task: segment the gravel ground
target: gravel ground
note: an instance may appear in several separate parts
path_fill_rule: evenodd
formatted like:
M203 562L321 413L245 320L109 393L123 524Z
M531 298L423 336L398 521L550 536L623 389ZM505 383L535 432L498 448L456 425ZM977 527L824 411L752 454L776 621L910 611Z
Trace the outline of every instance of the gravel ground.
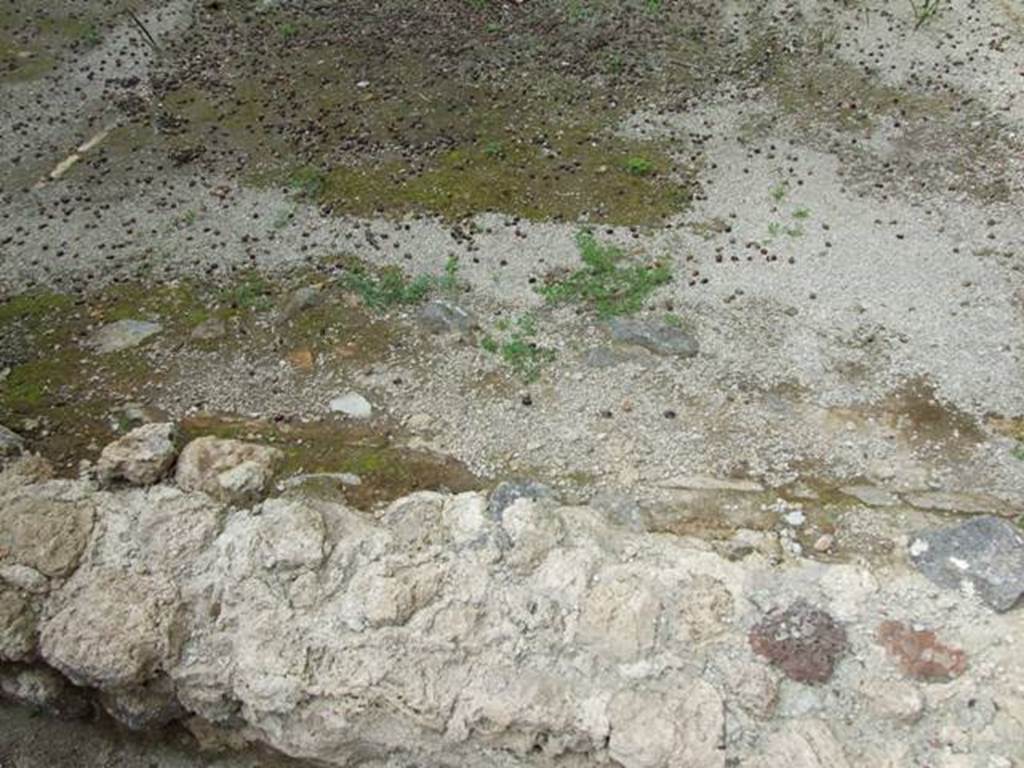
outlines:
M374 426L402 445L452 457L486 480L533 475L576 497L618 498L626 504L684 506L699 477L755 480L780 499L805 486L833 489L858 481L892 491L985 494L1009 516L1024 509L1024 462L1014 456L1024 405L1022 342L1024 214L1024 19L1010 2L955 2L917 29L907 3L805 1L751 10L741 2L667 9L662 20L607 10L572 18L553 1L496 6L479 14L428 3L395 26L390 2L373 11L360 2L256 5L182 2L154 5L139 17L161 46L156 54L123 15L102 16L99 41L68 45L45 76L0 81L0 283L7 296L48 289L93 297L120 281L139 281L155 290L196 279L229 288L258 271L279 309L297 284L321 284L344 307L337 265L343 256L436 277L454 256L460 292L452 299L474 315L479 328L469 335L430 336L413 307L391 309L378 318L353 310L332 346L315 346L280 328L276 310L229 327L225 341L197 345L181 330L159 336L142 353L150 368L142 383L117 390L119 400L143 400L178 419L209 412L299 423L334 423L329 400L352 389L375 406ZM678 182L692 184L692 201L653 221L611 198L569 222L480 209L470 217L433 216L396 197L386 215L371 216L344 199L303 197L286 176L257 179L262 162L365 164L371 177L399 157L420 172L483 138L458 136L459 118L436 129L404 123L386 109L452 96L441 88L470 82L494 95L524 94L522 128L505 127L508 147L537 146L542 161L561 152L554 110L580 123L582 112L615 101L598 131L588 126L595 151L644 151L672 166L622 189L661 194ZM584 306L548 306L536 287L580 264L575 235L584 223L635 258L672 263L673 280L647 298L637 317L653 324L676 323L700 343L698 356L682 359L612 342L605 322ZM311 117L288 105L247 127L245 105L230 100L266 64L259 97L293 105L302 58L275 37L244 42L249 16L311 46L334 33L366 59L355 65L339 54L340 71L370 85L346 85L346 101ZM527 382L480 345L487 336L503 340L527 312L536 330L529 341L557 355ZM845 509L852 556L867 556L877 531L922 522L904 505L902 522L867 507ZM554 69L584 95L579 104L546 101L524 87ZM404 86L389 46L407 46L416 63L441 79ZM10 369L52 353L38 338L7 345ZM97 135L103 137L60 177L41 183L68 155ZM679 42L694 29L717 40L706 55ZM436 53L415 47L424 19L436 23ZM345 12L367 23L354 28L303 20ZM581 207L605 175L580 155L586 178ZM0 420L36 439L26 414L7 408ZM552 175L548 205L555 206L568 173ZM204 97L212 100L212 128L195 116ZM70 12L89 15L101 5L82 0ZM367 339L379 331L389 339L369 353ZM81 335L100 322L86 312Z

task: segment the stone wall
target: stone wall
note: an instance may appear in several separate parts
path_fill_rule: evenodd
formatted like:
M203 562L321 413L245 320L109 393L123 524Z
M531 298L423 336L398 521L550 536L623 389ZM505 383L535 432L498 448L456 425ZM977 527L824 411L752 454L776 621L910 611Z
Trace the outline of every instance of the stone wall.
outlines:
M170 482L103 489L93 480L52 480L44 462L28 456L0 474L0 689L7 697L74 718L98 705L133 729L182 721L207 745L261 742L289 755L331 765L708 767L973 766L991 768L1024 764L1024 671L1019 650L1024 611L995 612L974 594L943 588L920 575L907 555L883 571L776 555L616 527L593 508L561 506L552 499L489 501L481 494L416 493L371 516L337 503L292 494L237 506L202 491L185 491Z

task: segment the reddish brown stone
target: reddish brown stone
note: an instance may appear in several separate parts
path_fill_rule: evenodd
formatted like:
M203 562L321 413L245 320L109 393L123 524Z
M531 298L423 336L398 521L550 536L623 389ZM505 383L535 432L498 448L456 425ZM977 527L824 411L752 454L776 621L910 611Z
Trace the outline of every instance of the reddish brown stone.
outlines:
M966 653L960 649L945 645L939 642L934 631L928 630L915 630L898 621L884 621L878 627L877 640L897 661L904 674L917 680L929 682L950 680L961 675L966 667Z
M805 601L799 600L784 610L776 608L770 612L749 632L749 641L753 650L780 668L791 680L807 683L824 683L832 676L835 665L847 648L846 630L827 613L810 605Z

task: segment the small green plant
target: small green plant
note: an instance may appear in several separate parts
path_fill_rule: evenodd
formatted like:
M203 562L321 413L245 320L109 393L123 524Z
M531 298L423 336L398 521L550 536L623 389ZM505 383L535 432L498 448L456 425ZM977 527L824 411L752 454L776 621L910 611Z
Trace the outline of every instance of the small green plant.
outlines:
M102 37L98 29L94 24L90 24L84 28L81 34L82 41L87 45L91 47L97 47L102 41Z
M298 28L293 23L284 23L278 28L283 39L290 40L298 34Z
M1011 455L1015 458L1019 460L1024 461L1024 441L1018 441L1018 442L1014 449L1012 450Z
M507 320L502 320L495 324L495 330L510 332L500 341L489 335L481 341L481 348L489 353L499 355L507 366L526 383L532 383L540 377L543 367L553 361L556 356L554 351L540 346L533 341L536 331L536 323L531 314L524 314L510 324Z
M646 176L650 174L654 171L654 164L649 160L641 156L634 156L626 159L624 166L626 171L630 174L636 176Z
M486 144L483 149L483 152L486 157L494 159L505 159L505 152L504 145L498 141L491 141Z
M796 225L798 226L790 226L785 228L785 233L788 237L795 238L803 236L804 232L803 227Z
M268 311L272 307L271 290L269 283L258 274L249 274L231 288L227 290L224 296L225 301L234 309L247 311L262 312Z
M496 22L488 22L485 27L485 31L489 34L498 34L503 30L500 24Z
M586 21L592 17L594 12L586 3L581 0L569 0L567 7L567 14L571 23L580 23Z
M326 176L322 171L308 166L295 170L289 178L288 185L298 198L310 200L315 199L322 191L326 183Z
M778 222L770 222L767 227L770 238L774 239L780 235L782 231L782 225Z
M645 0L645 5L648 12L653 13L658 13L662 8L663 4L663 0Z
M453 254L448 257L445 264L443 276L437 279L437 287L444 293L451 296L458 294L460 287L460 283L458 278L459 266L458 258Z
M938 15L942 6L942 0L912 0L908 0L912 9L915 20L915 30L920 28Z
M549 301L555 303L579 302L592 306L601 318L633 313L639 310L655 289L671 281L671 269L663 264L650 265L627 262L621 248L599 243L590 232L582 231L575 238L584 265L566 277L551 281L537 290Z
M792 215L795 218L799 220L805 220L809 218L811 214L809 209L802 207L795 210Z
M679 315L672 313L667 313L664 317L665 325L676 328L681 328L683 325L683 320Z
M191 226L195 224L198 218L198 212L194 209L189 209L180 215L176 220L177 223L184 226Z
M777 202L784 200L788 193L788 184L785 182L780 182L770 189L770 196Z
M350 266L339 282L343 289L357 293L367 307L378 310L384 310L395 306L415 304L424 300L430 291L432 282L429 276L422 275L412 279L407 278L401 269L396 267L386 267L377 271L372 271L360 263Z
M272 221L272 226L276 231L284 228L293 220L295 213L294 207L293 208L279 210Z

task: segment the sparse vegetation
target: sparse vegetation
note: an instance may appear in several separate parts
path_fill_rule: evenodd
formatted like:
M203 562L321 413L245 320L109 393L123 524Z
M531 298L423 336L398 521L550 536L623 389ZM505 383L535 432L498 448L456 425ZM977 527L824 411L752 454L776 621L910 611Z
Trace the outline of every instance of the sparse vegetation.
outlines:
M633 156L626 159L624 164L625 170L630 174L636 176L646 176L652 173L655 168L653 163L645 157L639 156Z
M271 297L271 286L264 278L257 274L249 274L224 293L223 299L232 309L259 312L268 311L273 305Z
M913 11L915 22L914 28L918 29L936 17L940 12L942 5L942 0L908 0Z
M555 360L555 351L539 346L533 339L536 334L536 324L532 315L524 314L511 323L500 321L495 324L495 330L506 334L501 340L488 335L481 342L481 348L490 353L499 355L518 377L526 383L531 383L539 379L543 366Z
M788 194L788 185L786 182L782 181L771 188L770 193L771 197L777 202L782 202Z
M437 279L437 287L444 293L449 296L455 296L460 291L460 283L458 277L459 265L458 258L453 254L448 257L445 264L443 276Z
M551 303L579 302L591 306L601 318L629 314L638 311L655 289L671 281L671 269L665 264L642 264L628 261L620 248L599 243L590 232L582 231L575 237L584 266L567 276L553 279L538 290Z
M289 187L300 199L313 200L323 191L326 183L326 175L321 171L307 166L295 170L289 178L288 183Z
M410 279L398 267L385 267L379 270L372 270L364 265L358 263L350 266L340 280L341 287L357 294L366 306L372 309L383 310L397 306L415 304L423 301L430 292L432 281L428 276L423 275Z

